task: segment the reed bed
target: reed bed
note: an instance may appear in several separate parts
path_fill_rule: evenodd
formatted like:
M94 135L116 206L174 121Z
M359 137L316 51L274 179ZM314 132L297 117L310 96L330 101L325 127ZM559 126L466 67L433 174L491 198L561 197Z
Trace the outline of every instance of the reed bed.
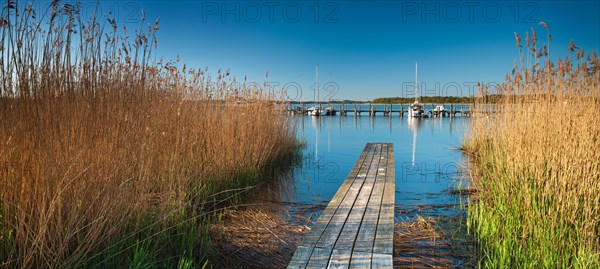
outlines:
M495 90L482 84L482 96L495 92L502 97L495 106L486 103L485 97L478 100L477 107L488 109L487 113L473 118L471 136L465 141L465 148L474 155L475 166L473 183L478 190L476 198L469 206L468 224L478 240L481 258L480 267L497 268L600 268L600 150L600 126L597 121L600 104L600 69L598 56L595 52L585 53L572 42L569 48L569 56L554 62L550 60L551 33L546 23L540 23L545 29L547 44L537 45L537 34L534 29L526 33L523 47L522 37L515 33L518 56L512 74L507 75L506 82Z
M211 77L205 69L191 69L180 63L153 60L159 21L134 29L118 26L114 19L90 17L82 21L78 4L54 1L45 10L34 10L30 4L21 10L14 1L5 1L0 17L0 66L0 267L24 268L117 267L143 268L152 266L187 268L205 265L210 247L207 224L214 211L223 207L240 193L264 180L265 171L286 161L295 149L294 131L283 111L284 105L276 105L274 96L264 93L246 81L237 82L228 70Z

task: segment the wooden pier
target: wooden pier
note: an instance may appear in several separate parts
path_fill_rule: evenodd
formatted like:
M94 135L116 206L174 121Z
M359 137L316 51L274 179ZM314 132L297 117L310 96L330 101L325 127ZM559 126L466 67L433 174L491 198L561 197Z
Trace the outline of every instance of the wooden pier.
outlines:
M393 143L368 143L350 173L337 192L297 249L287 268L392 268L394 221L394 210L395 180Z
M369 107L365 109L360 105L354 104L349 105L345 104L340 104L336 110L337 113L342 116L346 116L351 113L355 116L359 116L363 114L367 114L370 116L375 116L379 114L386 116L391 116L395 114L399 115L401 118L408 114L408 110L403 107L411 104L368 104ZM451 103L448 110L438 111L435 110L436 104L423 104L430 116L435 117L454 117L458 114L462 116L470 116L476 111L464 110L461 103L461 109L455 109ZM308 110L303 106L303 103L290 103L290 106L295 107L299 106L301 110L288 109L289 113L303 115L308 114ZM473 106L473 104L469 104L467 105ZM324 107L328 105L323 105Z

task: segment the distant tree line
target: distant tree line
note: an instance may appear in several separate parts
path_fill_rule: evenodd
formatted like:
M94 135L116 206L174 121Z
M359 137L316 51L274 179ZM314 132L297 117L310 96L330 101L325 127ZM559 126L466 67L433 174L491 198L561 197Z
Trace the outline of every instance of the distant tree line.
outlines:
M499 102L503 98L522 98L527 102L535 102L545 96L541 95L530 94L525 96L519 95L511 95L489 94L490 95L480 96L463 97L455 96L428 96L420 97L419 100L420 103L445 104L453 103L454 104L459 104L476 103L474 102L483 103L494 104ZM384 98L377 98L372 101L372 103L381 104L405 104L414 102L414 98L398 97L386 97Z
M419 102L424 103L458 103L456 104L463 103L472 103L475 101L475 97L453 96L424 96L419 98ZM387 104L392 104L413 103L415 98L409 97L385 97L383 98L377 98L372 101L372 103Z
M424 96L419 98L419 103L442 104L464 104L475 103L476 100L480 102L489 103L497 103L503 95L493 94L489 95L483 96L474 97L476 96L467 97L463 96ZM414 97L384 97L380 98L377 98L371 101L345 100L337 100L321 101L316 103L327 104L359 104L363 103L386 104L406 104L414 102ZM535 100L535 96L528 96L528 100L529 99ZM310 101L302 101L305 103L315 103ZM291 102L294 103L300 103L298 102Z

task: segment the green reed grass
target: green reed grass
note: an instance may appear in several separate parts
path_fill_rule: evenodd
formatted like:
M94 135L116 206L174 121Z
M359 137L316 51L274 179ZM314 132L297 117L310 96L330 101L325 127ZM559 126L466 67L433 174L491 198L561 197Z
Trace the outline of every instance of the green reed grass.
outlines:
M114 19L92 17L81 20L80 3L64 3L54 0L46 10L33 10L31 5L19 10L16 1L5 1L0 17L0 187L0 267L30 268L35 267L170 267L199 267L205 264L210 246L206 225L217 211L240 193L268 178L269 168L283 163L295 150L294 130L273 95L265 94L245 81L238 83L228 70L218 72L214 79L204 69L192 69L178 62L153 61L159 20L132 30L118 26Z
M595 52L588 54L576 47L572 41L569 47L570 56L553 62L549 57L551 37L546 23L540 23L547 32L547 44L537 45L537 35L534 29L527 33L524 47L520 36L515 33L519 58L511 75L507 75L506 82L495 90L502 96L494 114L484 101L479 100L478 108L489 108L487 113L473 118L470 138L465 141L465 148L474 155L475 166L473 183L479 191L476 199L469 206L469 218L468 225L478 240L481 258L479 267L492 268L600 268L600 183L600 126L597 119L600 105L600 70L599 59ZM493 90L482 84L482 94L486 95Z

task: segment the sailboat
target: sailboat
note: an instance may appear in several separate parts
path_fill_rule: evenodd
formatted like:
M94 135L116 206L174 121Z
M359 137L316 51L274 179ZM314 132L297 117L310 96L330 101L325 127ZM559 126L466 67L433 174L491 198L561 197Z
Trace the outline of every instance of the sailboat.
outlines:
M424 106L418 102L419 95L418 86L418 64L416 61L415 70L415 91L416 89L415 99L414 103L410 105L408 113L409 113L409 117L427 117L427 114L425 113Z
M318 64L316 67L316 86L317 98L316 102L317 104L315 106L308 109L308 115L315 116L317 117L322 115L322 110L320 104L318 104L319 100L319 94L318 75Z
M331 116L335 116L337 112L334 107L328 106L330 107L325 108L324 115Z
M316 107L312 107L308 109L307 110L308 115L313 116L317 116L317 117L321 115L321 111Z

